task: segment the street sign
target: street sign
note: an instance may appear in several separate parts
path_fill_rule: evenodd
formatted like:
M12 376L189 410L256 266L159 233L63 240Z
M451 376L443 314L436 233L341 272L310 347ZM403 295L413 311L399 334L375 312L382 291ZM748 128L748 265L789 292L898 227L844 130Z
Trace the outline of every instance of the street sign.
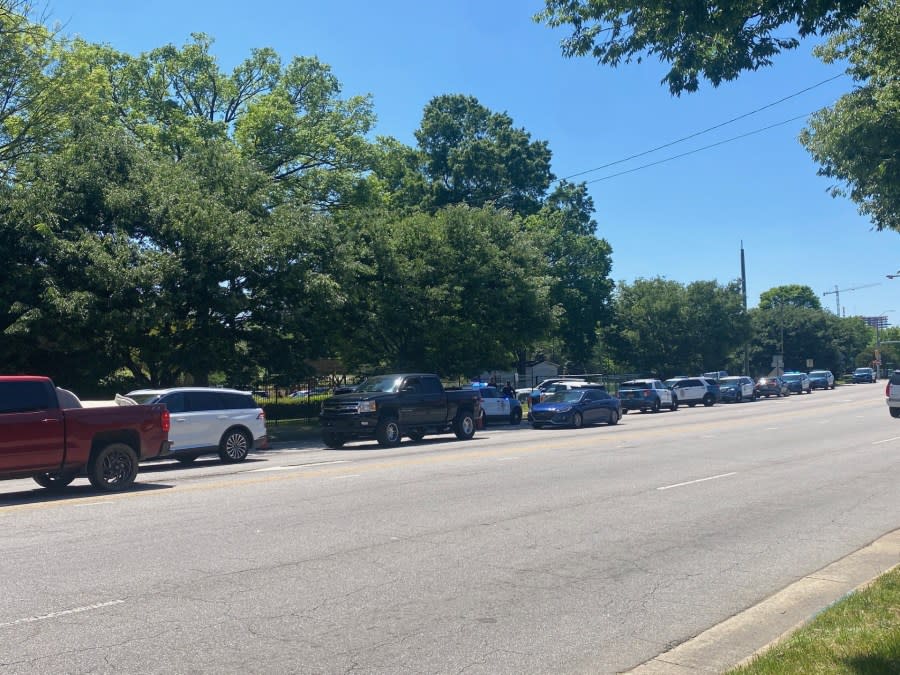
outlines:
M783 367L783 355L773 355L771 365L771 367L775 368L779 368Z
M809 368L813 368L814 364L814 360L812 359L806 359L806 367Z

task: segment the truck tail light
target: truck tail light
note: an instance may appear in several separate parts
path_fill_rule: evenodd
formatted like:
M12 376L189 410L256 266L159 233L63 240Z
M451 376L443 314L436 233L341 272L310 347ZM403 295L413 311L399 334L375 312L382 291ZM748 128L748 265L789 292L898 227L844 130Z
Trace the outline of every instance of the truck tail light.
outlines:
M889 379L888 381L885 390L885 395L886 397L890 397L890 390L891 384Z
M259 414L258 412L257 419L260 420L265 421L265 414L264 410L260 409Z
M165 407L161 413L161 427L163 431L167 433L170 431L171 426L170 413Z

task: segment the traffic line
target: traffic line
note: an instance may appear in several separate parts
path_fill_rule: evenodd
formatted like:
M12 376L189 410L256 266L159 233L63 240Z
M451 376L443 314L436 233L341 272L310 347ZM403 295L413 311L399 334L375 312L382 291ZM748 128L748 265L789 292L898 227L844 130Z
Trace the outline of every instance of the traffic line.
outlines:
M291 465L260 468L251 470L245 473L267 472L303 469L308 467L347 463L351 460L334 460L332 461L328 461Z
M890 442L900 440L900 436L896 437L895 437L878 441L871 443L874 445L876 445Z
M15 626L23 624L32 623L85 612L122 604L126 601L122 599L118 599L111 601L103 602L85 606L53 612L42 615L27 617L4 623L0 623L0 628Z
M659 491L666 490L678 487L694 484L731 476L736 475L738 472L728 472L730 473L720 474L704 478L679 483L656 488Z

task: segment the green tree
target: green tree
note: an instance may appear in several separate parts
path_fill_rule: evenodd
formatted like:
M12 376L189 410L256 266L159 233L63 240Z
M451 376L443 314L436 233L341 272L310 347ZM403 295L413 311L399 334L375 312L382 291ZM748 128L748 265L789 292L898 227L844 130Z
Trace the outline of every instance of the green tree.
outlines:
M550 168L551 153L545 141L532 141L529 132L515 127L509 114L492 112L471 96L443 95L434 98L425 107L420 127L415 133L418 146L414 154L390 141L383 142L383 149L393 154L382 161L386 185L402 187L398 197L405 197L406 205L433 211L448 205L462 204L477 207L489 204L525 215L538 210L553 178Z
M770 65L775 55L799 46L799 39L789 35L792 26L801 37L831 33L852 26L866 0L732 0L728 2L652 0L625 2L618 0L545 0L546 8L534 18L553 27L569 26L573 33L561 43L565 56L592 55L600 64L616 66L654 55L671 66L663 80L674 95L698 90L700 78L706 78L715 86L738 77L742 72Z
M534 249L518 222L508 214L488 207L476 209L456 205L431 214L417 213L398 220L389 215L364 215L346 234L355 240L355 262L344 269L357 293L346 302L342 321L348 328L337 339L336 352L352 367L418 369L450 376L478 374L485 368L511 366L517 350L547 334L550 324L547 282L540 251Z
M599 326L610 319L613 284L609 276L611 269L611 247L607 241L596 236L597 223L592 217L593 203L584 185L575 185L563 182L547 197L541 211L526 220L526 227L537 249L543 252L551 285L549 298L556 317L552 337L557 344L563 361L581 369L587 368L597 344Z
M858 205L860 213L867 215L878 230L891 229L900 232L900 80L900 5L894 1L881 0L863 9L858 23L831 38L826 45L817 49L817 54L827 63L847 60L851 63L848 70L858 85L852 92L840 98L834 106L815 113L801 136L801 141L820 165L819 174L841 182L830 190L834 196L848 195Z
M615 297L615 322L604 334L605 341L612 351L615 360L623 369L640 372L649 372L666 377L720 369L728 361L730 354L744 343L749 333L749 319L743 309L740 286L737 281L724 286L712 281L700 281L685 285L661 278L637 279L633 284L619 284Z
M793 284L775 287L767 290L760 294L759 307L765 310L782 305L794 307L803 307L818 310L822 309L820 300L816 294L809 286Z
M89 382L112 377L124 367L138 383L171 384L188 374L196 383L206 383L212 372L222 371L234 377L245 376L256 367L298 362L320 354L321 340L314 340L328 323L320 306L339 304L330 266L337 254L325 228L302 209L271 205L275 182L226 142L211 142L191 150L179 162L153 156L121 127L108 128L89 121L75 126L64 150L22 166L11 215L1 225L13 268L25 273L19 295L2 303L8 308L5 332L20 348L26 340L33 345L18 357L23 365L73 363L81 369L76 375Z
M279 183L286 200L324 208L364 203L370 198L366 172L374 166L375 150L366 138L375 120L369 96L341 97L341 85L328 66L315 58L295 57L284 67L272 48L256 49L229 73L223 72L211 50L213 42L209 36L197 33L181 48L169 44L134 57L108 47L74 40L60 56L60 72L67 77L72 102L78 101L81 115L88 105L94 117L121 123L153 153L179 160L204 143L229 141Z
M54 78L51 68L53 61L53 36L46 28L30 19L33 5L25 0L0 0L0 179L7 177L14 168L17 160L40 148L55 112L53 101Z

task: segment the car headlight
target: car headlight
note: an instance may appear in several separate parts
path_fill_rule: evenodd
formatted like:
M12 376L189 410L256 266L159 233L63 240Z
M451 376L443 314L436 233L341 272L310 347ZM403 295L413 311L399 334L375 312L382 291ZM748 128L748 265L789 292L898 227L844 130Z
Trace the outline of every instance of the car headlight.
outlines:
M361 401L357 403L357 413L373 413L377 411L377 401Z

